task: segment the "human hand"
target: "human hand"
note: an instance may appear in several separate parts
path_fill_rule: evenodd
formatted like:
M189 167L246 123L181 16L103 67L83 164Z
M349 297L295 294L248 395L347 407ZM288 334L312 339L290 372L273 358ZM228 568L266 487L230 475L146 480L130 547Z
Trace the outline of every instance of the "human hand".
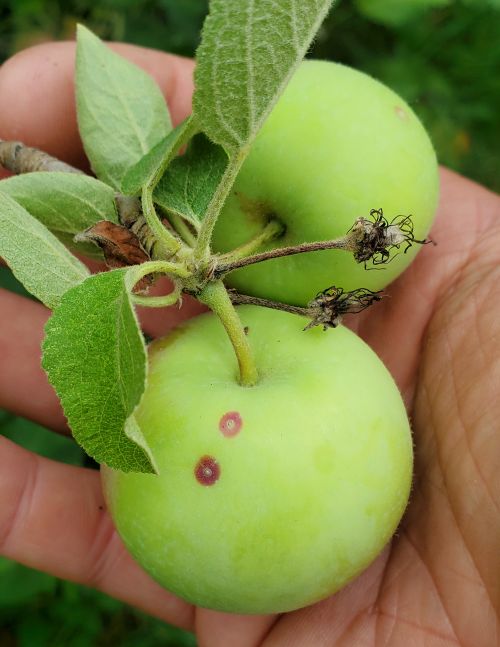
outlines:
M495 392L500 367L499 314L500 198L449 172L443 170L441 207L432 235L438 247L426 246L410 269L388 291L389 297L349 323L383 358L403 392L413 424L416 447L415 485L408 510L395 540L362 576L336 595L316 605L279 617L230 615L192 607L160 588L129 558L106 513L97 472L40 459L0 437L0 554L53 574L93 586L179 626L196 631L200 647L225 645L251 647L346 645L456 644L492 645L498 633L500 552L500 478L495 470L500 441L495 435L495 422L500 414ZM61 43L40 46L16 56L0 69L0 138L23 140L77 166L86 167L77 131L72 87L74 44ZM66 430L60 407L39 366L43 326L50 313L41 305L0 290L0 310L3 314L0 332L0 405L58 431ZM122 45L116 48L151 73L163 89L176 124L190 111L192 62L164 54ZM192 303L184 310L144 314L143 325L149 334L160 334L197 310Z

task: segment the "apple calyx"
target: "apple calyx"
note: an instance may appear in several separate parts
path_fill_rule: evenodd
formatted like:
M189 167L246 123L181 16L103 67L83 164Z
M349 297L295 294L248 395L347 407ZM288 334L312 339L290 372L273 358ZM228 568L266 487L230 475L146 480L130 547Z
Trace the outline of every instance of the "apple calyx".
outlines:
M337 327L345 314L357 314L383 298L382 292L378 291L374 292L366 288L359 288L355 290L346 292L343 289L333 286L321 292L308 304L308 308L314 315L311 322L303 329L306 330L321 324L324 330Z
M399 249L402 244L406 245L403 253L407 252L414 243L423 245L434 242L430 239L418 240L414 238L414 228L411 216L398 215L390 221L384 216L382 207L378 209L371 209L369 216L372 220L362 217L357 219L350 231L354 236L357 242L353 253L355 260L359 263L364 263L365 269L371 269L366 266L367 261L372 261L373 265L385 264L391 261L397 254L390 257L389 248Z
M233 305L255 305L299 315L311 319L310 323L304 328L304 331L319 325L323 326L323 330L337 327L345 314L357 314L383 298L382 291L372 291L366 288L359 288L355 290L345 292L342 288L332 286L320 292L304 307L291 305L267 299L241 294L233 290L228 291Z

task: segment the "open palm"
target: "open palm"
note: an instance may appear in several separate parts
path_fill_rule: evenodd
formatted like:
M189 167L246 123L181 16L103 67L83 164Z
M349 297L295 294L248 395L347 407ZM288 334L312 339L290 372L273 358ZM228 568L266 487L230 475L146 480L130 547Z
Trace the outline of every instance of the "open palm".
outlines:
M153 583L126 554L105 510L96 472L62 465L34 456L0 437L0 553L31 566L96 587L182 627L196 631L200 647L310 646L463 645L492 647L499 639L500 589L500 473L495 468L500 449L500 399L495 396L500 384L500 198L449 172L443 171L441 207L432 236L438 245L425 247L409 270L389 289L387 299L348 323L371 345L390 369L404 395L413 425L416 453L415 480L409 508L391 545L362 576L341 592L317 605L278 617L232 616L189 606ZM0 127L0 138L25 140L75 164L85 165L77 133L72 88L73 44L45 45L18 55L0 69L0 98ZM0 356L0 405L61 432L66 428L62 414L39 366L42 327L49 314L45 307L0 290ZM117 46L120 51L152 73L165 91L174 118L178 121L189 111L192 64L188 61L134 47ZM149 333L160 334L199 307L192 303L181 313L160 319L157 312L143 316L143 325ZM39 80L27 89L25 79Z

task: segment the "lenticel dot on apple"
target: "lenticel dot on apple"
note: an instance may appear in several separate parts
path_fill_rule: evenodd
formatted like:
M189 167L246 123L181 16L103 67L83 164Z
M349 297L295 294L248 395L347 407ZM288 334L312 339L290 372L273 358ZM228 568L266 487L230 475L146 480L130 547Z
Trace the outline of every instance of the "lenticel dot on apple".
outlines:
M398 118L399 117L402 121L406 121L408 119L408 115L406 111L400 106L396 106L394 110Z

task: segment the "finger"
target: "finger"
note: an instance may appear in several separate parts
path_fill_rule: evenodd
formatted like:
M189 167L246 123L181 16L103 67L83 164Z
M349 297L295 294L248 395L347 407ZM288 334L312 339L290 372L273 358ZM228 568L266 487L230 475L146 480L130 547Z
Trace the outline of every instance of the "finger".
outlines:
M160 587L132 560L115 531L105 507L98 472L61 464L37 456L0 437L0 553L11 559L62 578L93 587L162 619L187 629L193 628L193 608Z
M86 163L77 127L74 84L75 42L60 42L42 44L23 51L8 60L0 69L0 138L7 140L19 140L43 150L71 164L84 168ZM111 45L113 49L141 67L157 81L167 101L174 123L178 123L191 112L191 99L193 88L192 73L194 64L191 60L165 53L136 46L116 43Z
M43 328L51 312L43 305L0 288L0 311L2 315L0 330L0 407L32 420L42 425L58 431L67 431L66 423L56 395L51 387L41 366L41 344L44 333Z
M257 647L261 646L265 637L276 621L276 615L244 615L224 613L207 609L195 608L195 632L198 639L198 647L219 647L223 645L234 647Z

